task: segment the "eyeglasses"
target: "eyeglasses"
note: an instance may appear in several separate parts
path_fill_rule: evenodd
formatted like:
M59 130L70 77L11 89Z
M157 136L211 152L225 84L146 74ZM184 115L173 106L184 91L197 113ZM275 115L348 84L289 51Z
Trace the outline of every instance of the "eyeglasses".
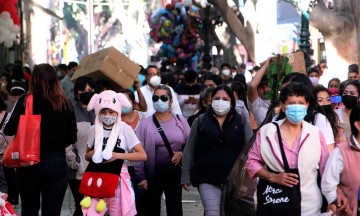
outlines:
M160 95L162 96L153 95L152 97L152 101L155 102L157 102L160 98L161 100L161 101L165 102L169 100L167 99L169 99L167 95Z

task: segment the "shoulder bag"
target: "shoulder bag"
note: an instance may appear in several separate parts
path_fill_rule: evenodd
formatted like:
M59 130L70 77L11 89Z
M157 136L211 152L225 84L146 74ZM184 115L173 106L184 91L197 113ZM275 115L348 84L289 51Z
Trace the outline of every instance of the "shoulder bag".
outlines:
M291 188L283 185L281 185L259 178L259 182L257 188L257 197L258 203L256 213L257 216L274 216L278 215L287 216L301 216L301 202L300 181L299 177L299 183ZM280 129L277 123L273 122L273 124L277 127L277 131L280 149L282 158L286 173L294 173L299 176L299 169L290 169L288 164L283 145L281 136ZM268 167L269 172L277 173L272 170Z
M155 115L153 115L153 121L164 142L165 146L166 147L171 159L174 155L174 154L171 147L169 142L164 132L157 119ZM173 165L173 166L175 170L181 170L181 160L177 165ZM177 117L180 121L180 119L177 114Z
M41 115L33 115L33 95L29 94L26 98L25 114L20 116L17 132L13 140L10 144L5 150L3 159L2 163L9 168L16 168L28 166L38 164L40 161L40 136L41 128L40 130L41 119Z

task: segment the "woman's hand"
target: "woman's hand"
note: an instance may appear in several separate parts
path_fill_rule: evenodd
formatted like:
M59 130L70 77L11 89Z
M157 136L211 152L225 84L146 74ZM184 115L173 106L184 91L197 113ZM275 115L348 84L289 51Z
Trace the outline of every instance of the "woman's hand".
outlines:
M339 211L346 215L347 215L348 212L351 211L348 198L347 198L343 192L343 190L339 187L337 187L337 197L336 202L337 212L339 212Z
M91 161L92 157L94 153L94 150L88 148L85 155L85 159L88 161Z
M272 182L289 187L293 187L293 186L298 184L299 183L298 179L298 175L297 175L293 173L277 173L279 174L274 174L271 179L272 179Z
M181 161L183 154L181 151L179 152L174 152L174 154L171 160L174 165L176 165Z
M148 190L148 184L147 180L144 180L142 181L138 184L139 188L144 190Z
M187 191L189 191L189 188L190 184L188 183L184 184L182 184L182 188Z

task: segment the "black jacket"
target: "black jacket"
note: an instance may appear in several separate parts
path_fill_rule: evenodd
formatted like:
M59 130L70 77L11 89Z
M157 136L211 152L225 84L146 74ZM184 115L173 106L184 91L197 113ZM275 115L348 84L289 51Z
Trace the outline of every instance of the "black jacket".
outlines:
M45 100L39 93L33 93L33 114L41 114L41 124L40 153L51 152L65 152L65 148L71 144L75 143L77 140L77 132L76 121L74 112L72 108L68 110L59 112L54 112L52 106L50 102ZM17 130L20 116L25 113L25 95L19 98L11 114L10 118L6 124L4 130L4 134L9 136L16 135Z
M224 122L221 130L220 126L211 109L205 113L202 120L200 120L198 130L198 142L195 148L194 155L194 165L191 172L191 183L196 186L201 183L208 183L218 185L225 184L228 176L238 156L242 150L244 145L244 127L240 115L235 110L231 110Z

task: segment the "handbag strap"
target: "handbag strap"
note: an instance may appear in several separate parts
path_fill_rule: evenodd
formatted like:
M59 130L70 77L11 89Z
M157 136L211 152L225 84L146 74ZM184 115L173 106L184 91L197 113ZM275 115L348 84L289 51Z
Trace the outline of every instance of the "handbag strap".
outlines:
M2 128L7 117L8 113L6 111L5 113L0 124L0 130L2 130Z
M157 119L155 115L153 115L153 121L155 125L157 128L157 129L161 136L168 151L171 158L172 158L174 154L172 150L169 142L164 132Z
M32 115L33 113L33 94L28 94L26 98L25 97L26 102L25 111L25 115Z
M279 143L280 148L283 162L285 170L285 172L289 172L290 169L288 163L284 149L281 135L279 125L275 122L271 122L276 126L277 130L277 131Z

